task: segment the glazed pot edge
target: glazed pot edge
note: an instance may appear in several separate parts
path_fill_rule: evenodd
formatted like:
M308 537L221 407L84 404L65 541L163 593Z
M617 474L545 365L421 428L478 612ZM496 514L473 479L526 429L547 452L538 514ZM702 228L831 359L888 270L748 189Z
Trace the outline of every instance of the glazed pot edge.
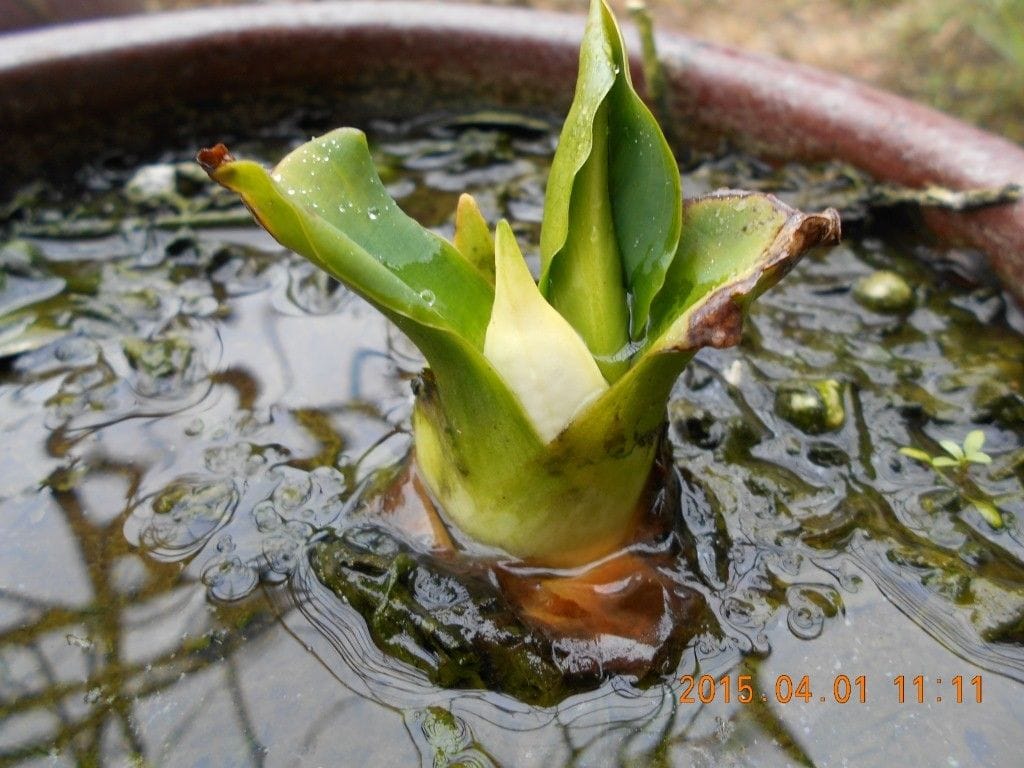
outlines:
M102 131L103 116L149 100L156 115L167 105L184 100L210 104L269 87L328 81L335 88L368 88L377 85L418 95L408 105L419 109L433 96L449 102L468 92L518 109L544 105L560 111L570 99L583 18L523 9L403 2L372 3L352 2L215 8L77 24L0 36L0 102L6 125L0 134L0 151L15 164L31 165L40 154L69 146L86 125ZM811 160L835 157L891 182L912 186L931 184L959 188L1024 182L1024 151L1019 146L924 106L828 72L691 39L680 34L660 34L657 43L670 81L671 109L682 132L716 136L777 159ZM1024 202L975 212L931 214L927 219L941 235L984 250L1001 281L1024 302ZM147 126L155 140L160 129Z

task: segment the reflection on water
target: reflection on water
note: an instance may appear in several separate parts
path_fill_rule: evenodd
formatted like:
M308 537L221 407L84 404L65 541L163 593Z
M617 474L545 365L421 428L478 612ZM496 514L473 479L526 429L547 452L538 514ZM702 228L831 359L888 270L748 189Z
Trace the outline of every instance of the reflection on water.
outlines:
M364 519L360 501L394 480L409 449L410 379L420 368L419 354L364 304L241 221L233 201L197 178L190 164L164 164L136 173L94 168L76 202L41 185L5 209L0 345L7 357L0 380L0 725L0 765L292 766L357 764L386 765L881 765L902 752L926 764L1001 765L1017 758L1024 640L1024 341L1005 324L1006 305L996 290L956 288L953 278L930 279L906 257L917 247L863 237L803 265L759 305L740 349L703 352L682 378L670 409L686 567L673 572L679 589L703 595L722 631L697 635L684 652L676 675L746 676L752 701L678 702L683 687L671 677L641 689L621 675L546 709L486 691L443 690L377 648L362 618L314 578L306 553L311 540ZM507 132L462 119L457 128L377 126L377 154L390 189L417 218L447 234L458 191L471 189L490 219L509 215L526 243L535 243L552 137L527 122ZM972 428L983 428L994 463L943 477L897 453L908 444L936 454L941 438L961 439ZM882 315L857 305L849 288L876 268L894 269L918 286L910 313ZM837 395L842 418L816 425L794 415L795 406L812 405L822 382ZM948 679L984 674L984 704L952 703ZM928 702L898 704L892 680L897 675L929 677ZM839 674L867 678L867 703L836 703L832 685ZM721 183L742 164L707 163L687 176L690 191ZM812 683L813 699L780 704L777 683L783 675ZM1004 525L993 529L971 503L986 498L1000 510ZM286 131L263 153L274 156L299 133ZM789 178L761 168L761 183L785 184Z

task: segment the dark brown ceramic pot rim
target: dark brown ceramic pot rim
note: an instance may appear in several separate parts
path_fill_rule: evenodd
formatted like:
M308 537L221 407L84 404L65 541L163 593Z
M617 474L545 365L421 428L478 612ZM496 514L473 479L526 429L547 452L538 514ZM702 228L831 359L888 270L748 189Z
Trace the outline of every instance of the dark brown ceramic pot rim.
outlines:
M61 151L132 109L137 130L157 142L176 105L211 106L322 84L324 92L361 95L363 109L376 88L381 101L410 110L488 104L552 113L564 109L571 94L583 18L521 9L394 2L347 2L212 9L78 24L0 37L0 151L12 167L32 164ZM838 158L885 180L912 186L931 184L962 188L1024 182L1024 150L1014 144L920 105L830 73L665 33L657 39L670 81L671 111L686 134L719 137L772 158L802 160ZM1024 301L1024 204L967 213L934 215L928 220L943 236L984 250L1002 282Z

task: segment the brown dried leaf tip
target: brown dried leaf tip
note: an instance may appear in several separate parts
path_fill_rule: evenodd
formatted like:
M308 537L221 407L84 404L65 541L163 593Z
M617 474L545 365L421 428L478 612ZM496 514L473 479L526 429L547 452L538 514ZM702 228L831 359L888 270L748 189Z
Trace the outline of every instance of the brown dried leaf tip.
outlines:
M196 160L207 173L211 174L215 171L222 165L226 163L233 162L235 158L231 155L227 147L223 143L219 143L213 147L200 150L196 156Z

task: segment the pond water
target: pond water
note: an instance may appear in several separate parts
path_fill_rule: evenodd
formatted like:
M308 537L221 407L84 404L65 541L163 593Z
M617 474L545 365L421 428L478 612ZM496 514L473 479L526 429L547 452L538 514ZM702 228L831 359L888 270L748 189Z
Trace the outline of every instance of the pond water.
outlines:
M806 208L839 198L849 213L846 243L808 257L756 306L740 348L702 351L678 383L668 415L680 515L678 584L703 596L716 624L689 641L674 672L641 686L621 675L545 708L497 692L438 688L421 671L380 652L362 617L317 581L306 554L311 543L365 520L366 501L398 475L410 448L411 383L423 364L416 350L370 308L257 230L233 197L208 184L184 148L135 167L118 158L84 169L70 186L32 185L1 209L0 534L0 765L291 766L386 765L886 765L898 757L920 765L1015 765L1024 716L1024 339L1016 313L997 288L974 284L971 254L928 248L893 216L872 217L858 204L857 179L837 168L775 170L736 156L696 158L683 170L687 195L731 184L773 189ZM523 118L481 115L369 127L376 159L393 195L411 215L447 236L458 193L471 190L489 218L510 217L535 267L545 177L556 137L550 125ZM981 429L992 463L937 469L898 453L905 446L943 456L941 443ZM861 280L880 270L895 272L913 289L896 312L869 308ZM290 123L232 151L271 162L306 137Z

